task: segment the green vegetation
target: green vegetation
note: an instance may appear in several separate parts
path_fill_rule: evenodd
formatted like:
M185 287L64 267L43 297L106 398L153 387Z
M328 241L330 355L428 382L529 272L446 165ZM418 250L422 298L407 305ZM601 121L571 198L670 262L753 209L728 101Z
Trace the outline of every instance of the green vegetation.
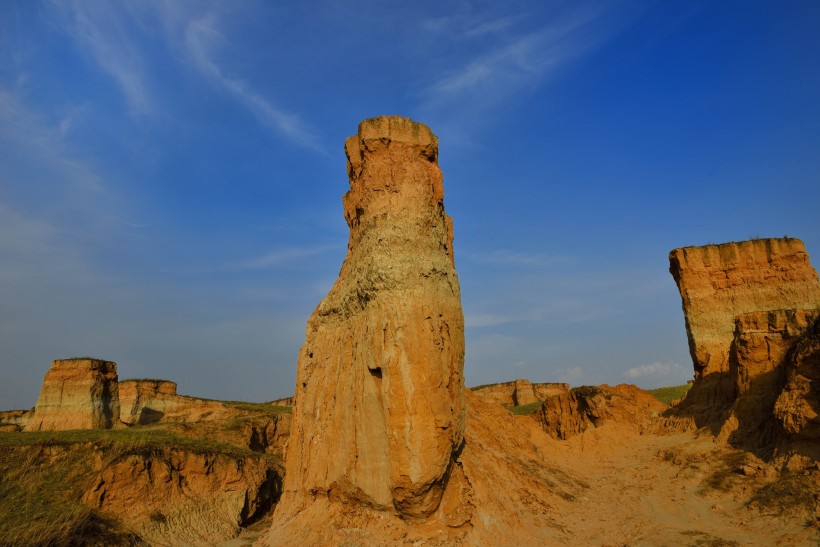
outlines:
M668 386L650 390L646 390L660 401L666 404L670 404L674 400L682 398L687 393L691 387L691 384L687 383L679 386Z
M133 538L126 534L119 533L110 521L83 503L80 498L81 494L91 488L96 478L89 461L90 451L79 449L57 449L45 446L35 447L8 446L18 444L8 439L21 433L3 433L4 446L0 450L0 523L0 545L38 545L129 544Z
M510 412L516 415L530 415L536 412L543 405L542 401L538 401L528 404L509 407Z
M157 452L168 448L181 449L200 454L221 454L237 457L260 454L245 447L209 439L184 435L171 428L175 427L185 427L178 424L161 424L155 425L141 426L118 430L83 430L24 432L0 432L0 451L27 446L54 447L90 443L107 452L120 455L127 454L147 454Z

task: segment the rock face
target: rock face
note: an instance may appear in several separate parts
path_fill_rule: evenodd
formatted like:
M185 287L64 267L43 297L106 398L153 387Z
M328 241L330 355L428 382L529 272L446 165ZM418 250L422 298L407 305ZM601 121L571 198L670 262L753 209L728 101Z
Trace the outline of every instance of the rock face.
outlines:
M33 414L29 419L25 427L25 431L85 429L103 429L113 427L119 420L119 404L117 374L117 365L113 362L87 358L54 360L50 369L46 374Z
M691 355L694 361L696 378L729 372L729 350L733 338L735 317L743 313L781 309L813 309L820 305L820 285L816 271L811 266L803 242L794 238L766 239L675 249L669 253L670 271L680 291Z
M276 469L263 456L245 456L202 453L176 448L127 453L104 466L94 486L83 495L83 502L116 518L151 545L211 545L235 537L243 527L253 522L277 500L281 490L281 479Z
M750 450L767 459L783 457L796 465L811 464L820 454L816 424L820 393L816 384L816 326L820 312L820 283L801 241L794 239L768 239L712 246L677 249L670 254L670 270L680 289L692 356L695 366L695 383L685 398L673 411L674 415L692 417L699 426L710 426L714 432L734 446Z
M166 407L165 401L174 401L177 391L177 386L174 381L146 379L144 380L126 380L119 382L120 420L124 423L130 425L142 425L159 421L166 413L157 407Z
M285 492L274 519L274 528L317 497L394 512L405 518L426 517L438 508L452 463L462 445L465 423L463 372L464 338L460 292L453 261L451 219L444 213L442 176L437 163L437 137L425 126L402 117L380 117L361 122L358 133L345 142L351 188L344 196L344 215L350 229L348 252L336 283L308 320L306 340L299 354L292 436L287 450Z
M541 425L542 429L554 439L565 440L581 433L592 427L599 427L610 421L637 428L641 433L651 425L666 406L649 393L629 384L623 384L613 387L604 384L596 387L586 386L574 388L566 393L552 396L546 399L534 417Z

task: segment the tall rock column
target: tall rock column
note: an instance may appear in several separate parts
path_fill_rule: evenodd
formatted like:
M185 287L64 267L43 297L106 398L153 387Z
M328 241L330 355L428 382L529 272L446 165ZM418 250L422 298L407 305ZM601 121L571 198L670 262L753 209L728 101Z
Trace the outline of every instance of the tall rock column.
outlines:
M812 268L803 242L795 238L772 238L704 246L679 248L669 252L670 270L680 291L690 349L695 366L696 377L728 371L729 350L734 334L734 318L742 313L780 309L814 309L820 302L820 285L816 271Z
M738 380L730 362L737 318L741 334L750 328L746 323L756 318L742 316L751 312L767 312L777 310L816 310L820 305L820 284L817 273L811 265L803 242L794 238L773 238L675 249L669 255L670 271L680 291L690 350L694 365L695 384L685 399L683 407L697 406L703 412L720 415L726 406L733 403L740 390L744 390L746 383ZM736 355L743 361L742 352ZM773 327L772 333L781 331Z
M437 162L438 138L424 125L398 116L366 119L345 143L350 189L343 198L345 218L350 229L347 255L337 281L307 322L306 340L299 354L293 428L286 458L285 494L279 506L320 497L397 512L402 517L426 517L438 508L451 464L462 446L465 423L463 384L464 329L459 285L454 266L452 221L444 212L442 175Z

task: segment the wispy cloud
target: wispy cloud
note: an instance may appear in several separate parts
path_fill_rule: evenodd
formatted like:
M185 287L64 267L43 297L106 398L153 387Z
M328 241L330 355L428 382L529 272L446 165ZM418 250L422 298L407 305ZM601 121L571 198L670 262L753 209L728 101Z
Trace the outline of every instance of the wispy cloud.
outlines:
M684 373L684 368L677 363L669 362L665 363L659 362L650 363L627 369L624 373L625 377L633 379L648 377L662 377L679 376Z
M142 53L139 46L135 43L131 20L127 12L115 3L82 1L78 0L67 2L53 2L54 13L62 18L61 26L78 45L87 54L99 65L101 69L114 79L124 96L132 113L138 115L151 113L153 106Z
M216 16L212 13L187 24L185 31L185 42L189 52L197 68L205 75L228 92L256 117L261 124L279 132L297 143L323 153L327 153L319 144L318 139L308 128L299 116L277 108L255 91L246 83L239 79L228 75L217 61L214 51L227 41L216 26Z
M239 264L239 268L258 269L271 267L298 260L319 255L335 249L335 246L314 246L316 247L294 248L290 248L278 249Z
M438 114L448 116L469 111L471 115L503 103L525 90L541 84L565 65L578 58L611 35L611 25L603 24L605 8L594 9L578 8L568 12L550 17L551 22L538 28L528 28L530 17L525 13L496 17L490 15L428 20L421 27L437 38L446 35L461 45L438 73L438 77L422 90L420 110L424 113Z

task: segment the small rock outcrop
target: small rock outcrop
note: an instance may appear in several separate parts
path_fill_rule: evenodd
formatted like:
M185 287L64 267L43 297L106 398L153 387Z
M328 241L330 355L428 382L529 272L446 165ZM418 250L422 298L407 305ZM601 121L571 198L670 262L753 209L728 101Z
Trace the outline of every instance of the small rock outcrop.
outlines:
M168 401L176 401L177 389L176 383L168 380L143 379L139 380L126 380L119 382L120 420L127 425L142 425L159 421L165 416L164 408L168 406Z
M17 410L11 410L9 411L0 411L0 431L19 431L25 428L27 422L33 411Z
M564 440L582 433L591 427L600 427L607 423L617 423L624 426L637 428L641 432L650 429L654 421L666 406L649 393L631 384L622 384L612 387L605 384L600 386L583 386L574 388L566 393L555 395L546 399L541 407L533 416L545 432L555 439Z
M113 427L119 420L120 411L116 363L92 358L74 358L68 359L54 360L50 369L46 374L33 414L28 420L25 426L25 431L88 429L104 429Z
M470 390L483 399L508 407L519 406L545 400L551 396L568 393L570 389L569 383L532 383L524 379L519 379L514 381L478 386Z
M336 283L308 320L305 342L299 354L292 433L287 452L284 492L268 540L299 537L299 516L303 508L321 500L380 510L405 518L424 518L436 511L463 441L465 422L463 371L464 339L460 291L453 260L451 219L444 213L442 175L438 165L438 140L426 126L405 118L392 116L365 120L345 143L350 189L344 196L344 215L350 230L348 251Z

